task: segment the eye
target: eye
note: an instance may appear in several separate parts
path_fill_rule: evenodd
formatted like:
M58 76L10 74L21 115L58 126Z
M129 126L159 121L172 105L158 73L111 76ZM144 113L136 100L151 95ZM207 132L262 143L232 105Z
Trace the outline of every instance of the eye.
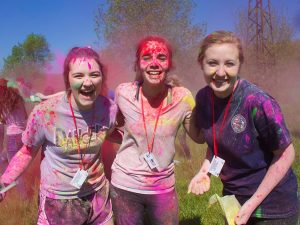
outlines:
M228 67L232 67L235 66L235 63L230 61L228 63L227 61L225 65Z
M207 64L210 66L214 67L218 65L218 63L214 60L211 60L207 61Z
M161 61L166 61L167 59L167 55L163 54L159 54L157 57L157 59L159 59Z
M141 58L145 61L150 61L152 58L152 56L150 55L143 55Z
M103 75L99 72L93 72L89 75L93 78L97 78L102 76Z
M73 78L80 79L85 75L81 73L75 73L71 76L73 76Z

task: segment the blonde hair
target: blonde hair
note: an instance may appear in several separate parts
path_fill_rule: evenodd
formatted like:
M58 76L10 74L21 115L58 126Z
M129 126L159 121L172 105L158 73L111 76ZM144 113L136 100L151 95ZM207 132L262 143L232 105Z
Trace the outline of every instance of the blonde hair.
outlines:
M240 40L234 33L226 31L220 30L222 31L216 31L212 33L205 37L201 44L200 49L200 51L198 57L198 61L201 65L206 51L210 46L211 46L215 44L226 44L224 43L231 44L235 44L237 47L239 54L239 60L241 64L244 62L244 56L241 42Z

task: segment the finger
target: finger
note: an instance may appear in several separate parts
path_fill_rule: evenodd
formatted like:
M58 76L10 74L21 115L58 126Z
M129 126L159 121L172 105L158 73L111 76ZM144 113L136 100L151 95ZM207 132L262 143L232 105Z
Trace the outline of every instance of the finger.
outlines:
M192 193L191 192L191 182L188 187L187 195L188 194Z
M188 194L192 192L194 183L193 180L194 179L192 179L188 187Z
M196 184L196 181L195 176L191 181L189 185L189 188L191 192L192 192Z

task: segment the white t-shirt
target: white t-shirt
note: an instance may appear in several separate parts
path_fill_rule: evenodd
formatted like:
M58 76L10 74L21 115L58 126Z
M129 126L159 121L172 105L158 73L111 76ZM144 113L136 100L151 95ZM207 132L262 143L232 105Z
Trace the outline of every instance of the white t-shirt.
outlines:
M138 193L151 194L165 193L174 189L175 182L174 171L175 139L178 129L185 119L189 119L193 108L195 104L194 99L190 91L183 87L173 87L171 90L171 98L167 97L169 100L168 104L163 106L158 122L153 147L153 154L159 165L159 171L151 170L143 156L148 150L142 115L141 102L141 96L136 100L136 95L138 87L137 82L125 83L118 86L115 93L115 100L125 119L124 132L123 140L112 166L112 184L118 188ZM149 143L151 142L155 124L156 116L156 111L145 106L144 112L146 120L146 125Z

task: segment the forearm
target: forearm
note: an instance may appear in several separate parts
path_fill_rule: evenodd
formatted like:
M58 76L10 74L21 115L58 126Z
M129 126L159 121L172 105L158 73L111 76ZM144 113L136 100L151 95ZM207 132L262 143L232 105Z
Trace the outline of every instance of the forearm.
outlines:
M275 187L282 179L284 177L288 170L291 166L295 156L294 146L291 143L284 151L283 153L276 153L275 152L274 157L268 170L264 178L259 186L257 190L253 195L248 201L249 203L249 207L251 207L254 211Z
M0 154L3 150L3 146L4 138L4 125L0 123Z
M9 184L14 181L20 176L22 175L22 174L28 167L33 160L36 154L36 151L30 151L30 150L25 144L17 153L12 159L9 164L7 168L1 178L1 181L6 184Z
M204 160L198 173L203 173L207 174L209 170L211 157L211 153L209 149L207 149L206 156Z
M46 100L51 98L54 97L61 95L65 93L65 91L61 91L50 95L45 95L41 93L37 93L34 95L38 97L42 100Z
M116 128L107 136L107 140L114 143L121 144L123 139L123 131L118 128Z
M205 143L204 135L202 131L196 126L196 122L195 113L193 110L191 117L184 120L184 124L183 124L186 131L190 138L197 143L201 144Z

